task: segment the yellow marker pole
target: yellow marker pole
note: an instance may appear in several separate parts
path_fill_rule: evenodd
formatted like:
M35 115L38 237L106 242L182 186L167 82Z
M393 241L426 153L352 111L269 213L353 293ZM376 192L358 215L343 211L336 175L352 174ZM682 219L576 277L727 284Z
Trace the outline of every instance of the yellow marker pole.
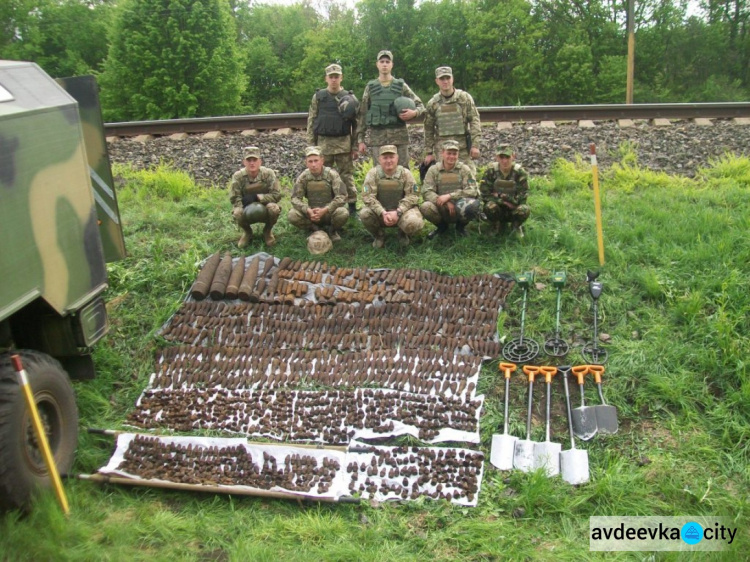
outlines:
M20 356L16 354L11 356L11 360L19 378L19 382L24 395L27 406L31 416L36 438L43 454L44 460L52 481L55 493L65 515L69 514L69 506L61 480L50 449L46 434L43 427L28 379L26 372L23 368Z
M604 254L603 235L601 208L598 174L598 169L595 144L591 142L590 146L591 161L593 180L593 185L597 234L599 258L599 263L603 266L605 262Z

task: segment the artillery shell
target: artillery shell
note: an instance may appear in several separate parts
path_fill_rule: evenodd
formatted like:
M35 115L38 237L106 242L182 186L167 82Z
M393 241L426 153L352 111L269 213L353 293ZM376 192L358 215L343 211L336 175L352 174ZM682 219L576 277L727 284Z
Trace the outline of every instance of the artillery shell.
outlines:
M203 300L208 295L213 278L221 260L220 252L216 252L207 260L197 278L191 290L191 296L198 300Z

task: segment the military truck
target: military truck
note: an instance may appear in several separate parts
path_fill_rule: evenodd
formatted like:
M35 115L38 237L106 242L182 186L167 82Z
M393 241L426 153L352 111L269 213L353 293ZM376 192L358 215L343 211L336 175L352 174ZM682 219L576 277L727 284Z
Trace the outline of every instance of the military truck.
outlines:
M49 485L49 479L10 359L12 353L20 354L59 470L63 474L71 469L78 437L78 413L70 378L93 378L92 346L107 333L107 313L102 295L107 287L106 261L124 257L125 251L119 215L104 138L96 86L92 76L56 82L32 62L0 61L0 296L0 509L26 506L36 487ZM68 90L81 99L80 105Z

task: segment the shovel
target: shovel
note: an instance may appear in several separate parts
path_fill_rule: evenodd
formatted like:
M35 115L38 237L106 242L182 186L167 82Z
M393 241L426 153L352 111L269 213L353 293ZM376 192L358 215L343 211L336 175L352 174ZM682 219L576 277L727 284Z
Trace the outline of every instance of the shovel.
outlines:
M509 381L512 373L516 370L517 365L513 363L500 362L499 368L504 372L505 385L504 406L504 429L501 435L496 434L492 436L492 441L490 461L492 465L501 470L509 470L513 468L515 446L518 438L508 434Z
M588 454L586 450L576 449L571 410L570 395L568 383L568 376L571 370L571 366L559 366L558 371L562 373L565 391L567 418L571 442L571 449L560 452L560 469L563 480L573 485L583 484L589 482L589 469Z
M601 382L605 367L601 365L589 365L589 373L593 375L597 386L601 404L594 406L598 430L603 434L616 434L619 428L618 416L616 407L607 404L604 398L602 390Z
M546 472L547 476L557 476L560 472L560 462L561 444L550 442L550 417L551 395L551 381L553 376L557 373L558 369L553 366L542 366L539 372L545 376L546 388L546 407L545 430L545 441L540 443L535 443L533 451L534 468L544 468Z
M589 440L596 435L598 429L595 408L585 406L584 387L584 376L589 373L589 365L579 365L572 367L572 373L577 378L580 391L581 401L581 406L572 410L572 419L574 434L579 438L583 440Z
M533 471L534 467L534 447L535 443L531 440L531 427L534 377L540 372L539 366L523 365L523 372L527 375L529 382L527 419L526 430L526 439L516 441L514 452L513 464L515 468L525 472Z

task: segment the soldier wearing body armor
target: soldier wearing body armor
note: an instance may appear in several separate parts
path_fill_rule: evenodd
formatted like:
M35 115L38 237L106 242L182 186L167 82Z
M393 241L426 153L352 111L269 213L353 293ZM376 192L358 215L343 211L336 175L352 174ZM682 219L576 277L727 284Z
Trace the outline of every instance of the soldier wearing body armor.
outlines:
M530 214L530 209L527 202L529 188L528 183L528 174L520 165L515 163L515 155L513 149L510 145L504 144L498 147L496 151L497 162L491 164L487 169L480 186L484 207L483 211L487 220L491 222L496 232L502 232L510 225L519 236L523 238L523 230L522 225L528 218Z
M342 89L341 84L343 76L341 65L331 64L326 69L327 88L318 90L313 96L309 109L307 127L307 139L309 144L320 146L324 160L324 165L328 167L335 166L346 188L350 216L354 216L356 212L357 193L353 177L353 160L358 157L356 116L359 102L352 92Z
M439 150L440 144L446 140L453 140L459 143L459 160L466 165L476 174L476 168L474 160L479 158L480 154L479 145L481 138L481 126L479 113L471 95L467 92L454 88L452 71L451 67L443 66L436 69L436 83L441 90L431 98L426 106L424 123L425 139L425 152L424 165L430 165L435 159L434 154Z
M360 212L359 216L363 226L374 236L373 247L382 249L385 238L385 227L397 227L399 240L402 246L409 246L410 237L422 230L424 222L418 207L418 191L416 183L410 171L398 164L397 148L393 145L385 145L380 148L378 159L379 164L368 172L363 183L363 199L365 206Z
M409 168L409 138L406 122L424 113L424 106L422 102L402 79L397 79L392 76L393 56L389 50L379 51L376 64L379 72L378 78L369 82L365 88L359 109L358 126L359 153L363 155L367 152L366 135L369 130L369 142L373 160L377 162L380 147L386 145L396 145L398 152L399 161L404 168Z
M235 221L244 232L238 243L239 248L246 248L253 238L252 223L264 223L263 235L265 244L270 247L276 243L272 230L282 210L278 204L282 196L279 182L274 171L269 168L263 167L259 148L252 146L243 148L244 154L243 162L244 168L233 174L229 188L231 201L233 208L232 214Z
M443 144L441 155L441 161L428 170L423 183L423 192L424 202L420 207L423 217L438 227L428 235L429 240L448 231L449 224L455 224L457 236L466 236L465 226L471 221L479 217L481 209L481 203L478 198L479 192L474 175L468 166L458 160L459 147L457 141L447 140Z
M294 226L306 232L314 232L320 230L327 230L333 243L340 240L340 230L348 220L348 212L346 208L346 190L338 173L331 168L325 167L321 149L315 145L306 149L306 163L307 169L299 175L294 184L291 201L292 207L288 214L288 220Z

